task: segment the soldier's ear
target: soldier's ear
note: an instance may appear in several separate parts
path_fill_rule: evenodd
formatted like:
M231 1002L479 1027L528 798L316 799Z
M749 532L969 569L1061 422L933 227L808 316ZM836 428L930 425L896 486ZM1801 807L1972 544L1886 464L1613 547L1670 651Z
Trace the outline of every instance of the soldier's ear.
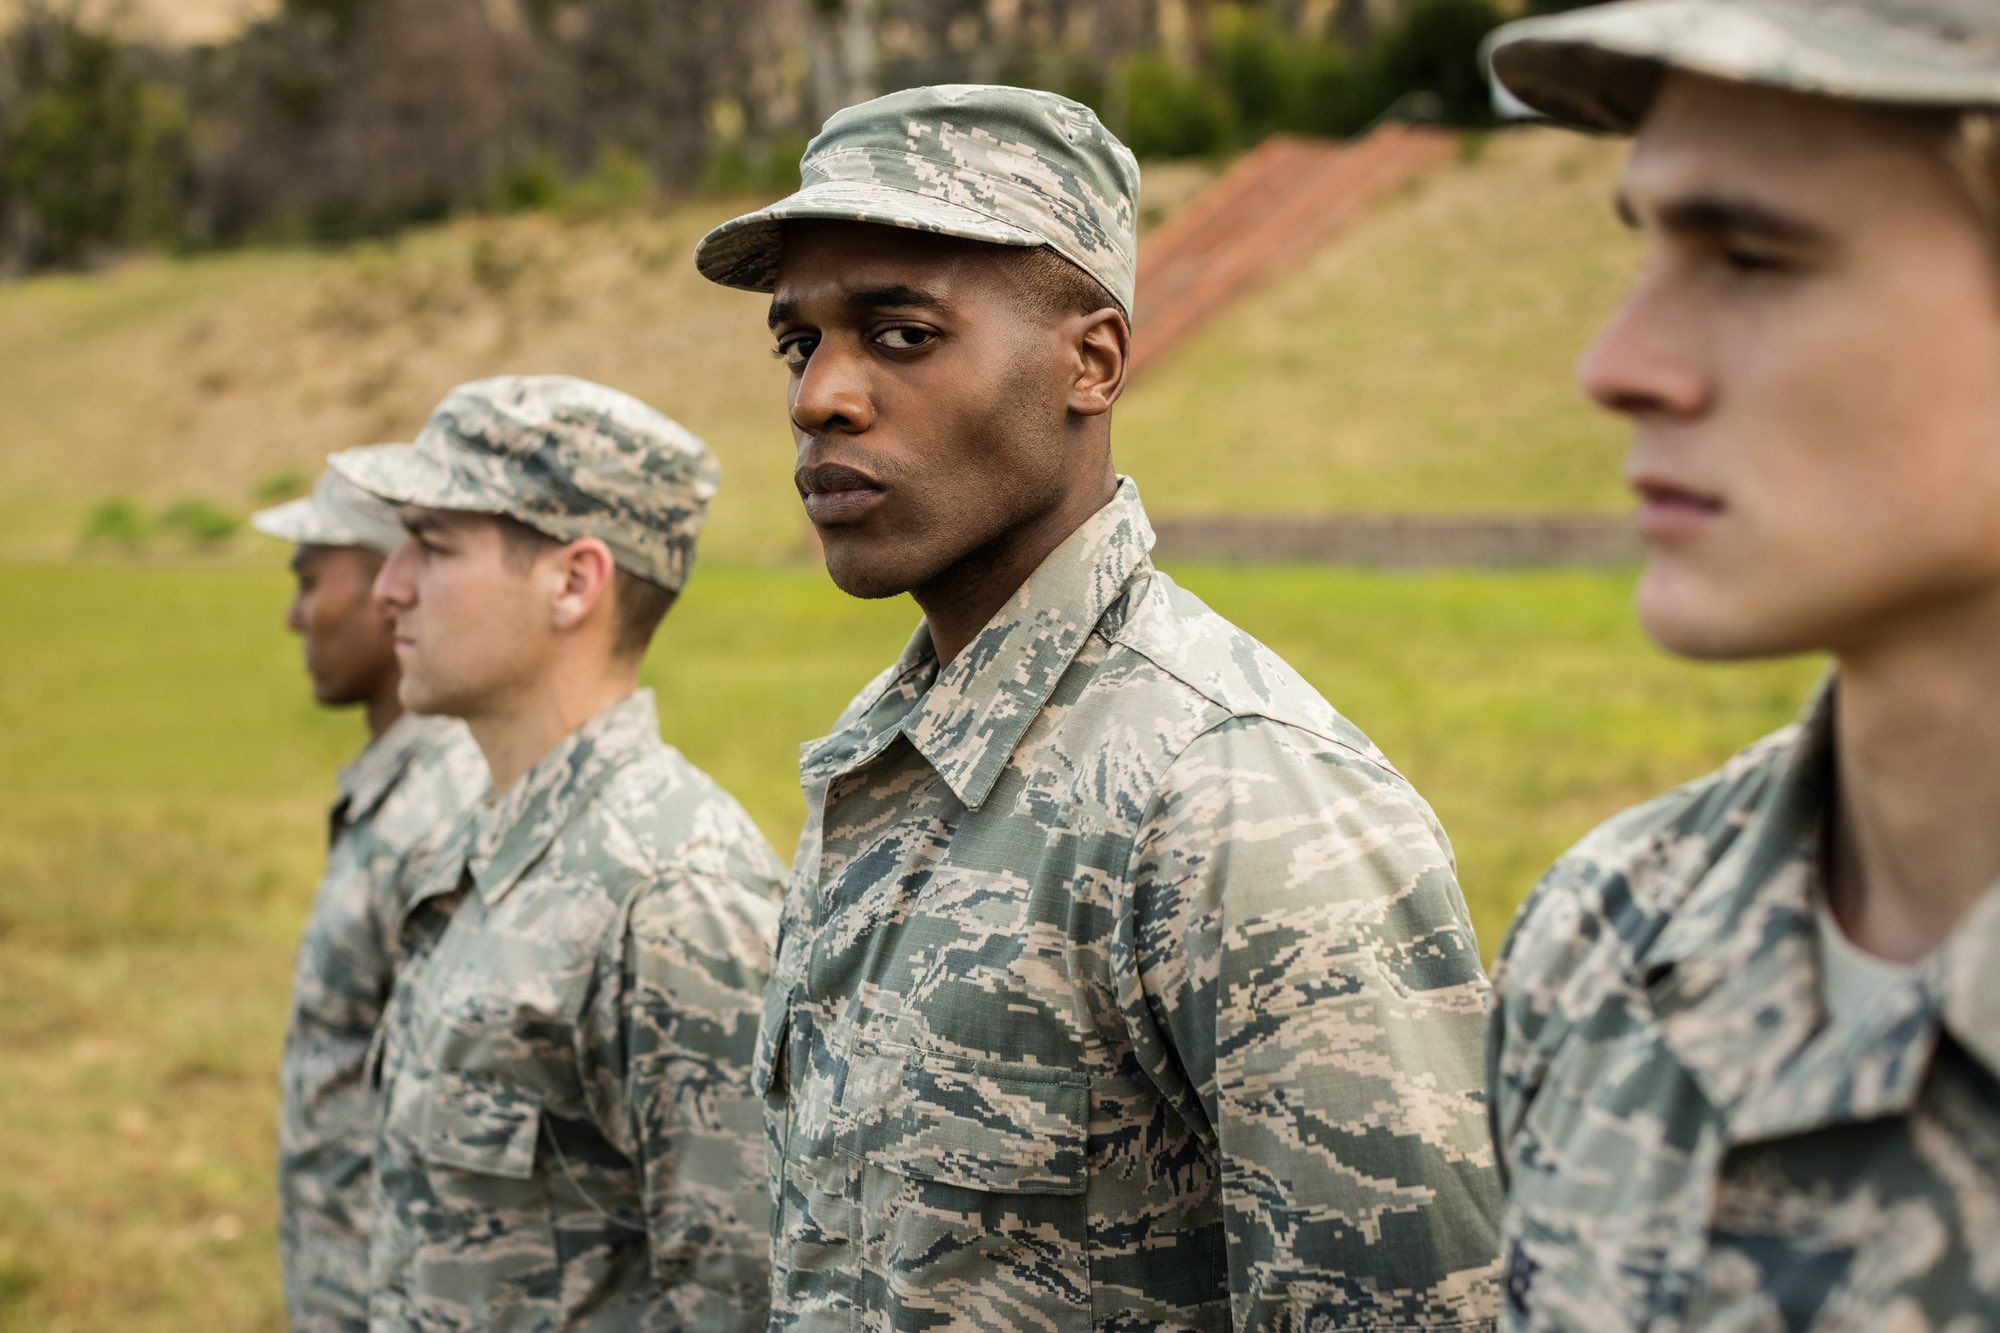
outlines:
M1067 409L1077 415L1096 416L1109 411L1122 392L1129 354L1130 329L1125 319L1117 309L1108 307L1078 318L1073 326L1074 374L1069 389Z
M550 609L556 630L567 632L587 624L600 606L609 607L611 585L615 570L615 563L605 543L596 537L585 537L568 542L555 553L556 572L560 580Z

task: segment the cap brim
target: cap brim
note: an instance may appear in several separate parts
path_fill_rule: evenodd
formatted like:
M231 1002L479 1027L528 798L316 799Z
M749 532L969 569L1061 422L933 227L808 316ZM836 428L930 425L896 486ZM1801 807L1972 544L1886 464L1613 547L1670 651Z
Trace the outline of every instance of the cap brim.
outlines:
M1973 106L2000 103L2000 74L1967 43L1955 45L1848 7L1837 10L1760 0L1626 0L1507 24L1488 38L1483 55L1494 78L1512 95L1546 117L1582 128L1630 133L1641 123L1667 70L1807 94L1905 106Z
M850 221L952 236L1004 246L1031 247L1048 244L1041 236L962 205L885 184L840 180L813 184L765 208L725 222L707 233L697 244L694 261L700 274L722 285L765 293L774 290L785 222L801 220Z
M353 534L339 529L308 496L260 511L252 515L250 521L255 530L268 536L296 544L338 546L362 544Z
M341 477L366 491L394 503L446 509L465 509L451 471L421 454L413 445L384 445L342 451L329 457L328 466Z

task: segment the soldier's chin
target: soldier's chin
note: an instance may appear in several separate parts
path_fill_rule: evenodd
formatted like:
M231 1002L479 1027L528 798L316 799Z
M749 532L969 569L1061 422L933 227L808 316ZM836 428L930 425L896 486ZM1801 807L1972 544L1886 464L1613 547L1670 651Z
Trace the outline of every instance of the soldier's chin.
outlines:
M912 577L902 562L868 549L868 544L848 537L827 536L824 541L825 567L830 578L840 590L856 598L874 600L897 596L909 591L921 581Z
M1726 662L1769 658L1807 651L1811 646L1791 643L1773 617L1749 615L1732 601L1730 589L1705 586L1698 580L1675 577L1675 572L1653 565L1642 576L1635 598L1635 609L1641 628L1664 651L1695 661Z
M398 700L405 710L416 714L454 715L449 697L421 677L414 676L405 668L398 690Z

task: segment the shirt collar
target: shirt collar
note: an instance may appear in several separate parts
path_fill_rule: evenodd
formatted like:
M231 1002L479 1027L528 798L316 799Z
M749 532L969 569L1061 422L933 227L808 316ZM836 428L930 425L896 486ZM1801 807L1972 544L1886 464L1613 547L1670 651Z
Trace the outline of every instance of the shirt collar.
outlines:
M919 625L895 666L880 678L849 724L802 751L802 772L809 787L870 762L898 736L907 737L969 810L984 802L1022 737L1102 617L1146 564L1155 538L1132 480L1120 477L1114 497L1053 551L970 643L940 671L925 626Z
M1995 1078L2000 1078L2000 885L1994 886L1954 932L1937 963L1941 978L1943 1023L1957 1042L1985 1065Z
M452 719L405 714L372 741L337 775L337 819L350 824L372 813L396 784L419 751L442 740L455 723Z
M498 902L539 858L551 842L613 774L632 760L661 745L656 704L651 690L638 690L581 725L475 816L476 830L467 863L478 890L490 905Z
M1730 1142L1753 1142L1904 1113L1916 1104L1943 1027L1976 1057L2000 1074L2000 895L1992 892L1933 957L1859 1022L1829 1027L1815 920L1816 902L1824 891L1822 846L1832 788L1835 681L1829 680L1816 694L1783 751L1766 797L1742 818L1743 828L1640 958L1641 978L1668 1048L1724 1117Z

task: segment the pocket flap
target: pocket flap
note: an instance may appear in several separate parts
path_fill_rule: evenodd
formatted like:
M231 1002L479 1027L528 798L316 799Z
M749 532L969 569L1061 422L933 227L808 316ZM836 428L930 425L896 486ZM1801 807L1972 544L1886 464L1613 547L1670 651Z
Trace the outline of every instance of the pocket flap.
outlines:
M532 1090L493 1078L442 1071L436 1077L425 1156L430 1161L480 1174L524 1180L533 1175L541 1108L540 1098Z
M1088 1075L1075 1070L969 1059L864 1040L853 1049L840 1102L845 1127L838 1145L851 1156L911 1178L980 1191L1031 1194L1080 1195L1087 1185Z

